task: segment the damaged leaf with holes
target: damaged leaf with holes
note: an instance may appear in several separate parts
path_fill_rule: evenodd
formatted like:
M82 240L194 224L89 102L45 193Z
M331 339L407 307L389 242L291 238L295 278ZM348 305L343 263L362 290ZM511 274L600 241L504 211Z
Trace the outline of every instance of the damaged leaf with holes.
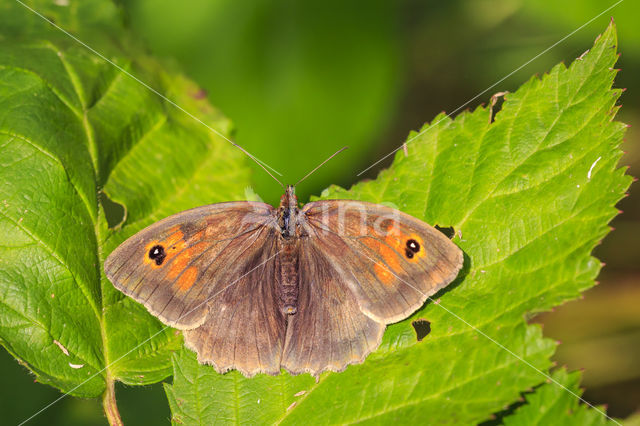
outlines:
M431 326L430 322L424 319L417 319L411 322L416 334L416 341L421 342L431 331Z
M556 343L543 337L540 326L527 324L526 317L577 297L592 285L601 267L590 251L609 231L607 224L618 213L614 206L623 196L632 179L617 166L625 124L614 121L620 89L611 89L616 72L612 68L617 59L615 27L611 25L598 39L589 53L574 61L568 69L562 63L540 78L532 78L516 91L505 95L501 110L494 115L489 107L481 107L452 119L442 114L410 136L406 154L400 149L391 166L372 181L360 183L347 190L333 186L321 194L322 199L352 199L391 204L428 223L455 230L454 242L465 251L465 265L458 279L410 317L387 328L381 346L360 365L352 365L340 374L324 373L317 382L306 376L262 376L248 380L235 371L216 376L210 367L199 365L189 350L174 356L174 384L165 386L176 424L207 424L215 421L296 424L317 418L328 424L360 422L479 423L518 401L522 392L533 390L526 399L533 406L552 394L564 408L555 411L565 424L579 424L584 419L607 423L604 413L585 406L554 383L546 384ZM568 379L559 371L552 376L575 392L579 373L572 373ZM526 414L523 406L510 421L515 423ZM580 416L566 409L579 407Z
M0 41L0 235L4 236L0 249L0 343L35 375L36 380L76 396L98 397L117 381L133 385L155 383L171 375L171 353L182 346L181 336L155 319L144 308L118 292L104 276L102 265L105 257L127 237L160 218L191 207L212 202L241 198L244 187L248 184L248 170L243 156L225 141L168 104L124 73L59 32L49 32L37 16L25 15L25 9L16 2L1 5L4 26L11 15L18 20L34 19L10 32L2 25ZM197 95L201 89L178 74L168 74L151 59L140 55L134 64L124 56L111 56L116 65L152 83L187 109L198 110L206 122L219 129L229 128L226 120ZM88 1L66 10L41 2L37 6L62 25L84 21L96 26L99 15L113 20L118 11L106 2ZM37 39L33 33L46 34L47 38Z

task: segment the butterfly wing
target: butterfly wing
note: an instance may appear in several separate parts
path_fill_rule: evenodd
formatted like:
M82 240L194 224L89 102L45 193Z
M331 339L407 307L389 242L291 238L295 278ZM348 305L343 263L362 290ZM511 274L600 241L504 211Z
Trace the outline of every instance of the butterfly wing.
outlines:
M207 319L200 327L183 332L186 346L198 353L199 362L212 364L220 374L232 369L237 369L249 378L257 373L279 374L286 323L285 317L279 309L276 267L276 237L260 237L254 244L263 248L253 250L244 266L237 271L235 279L229 276L224 281L229 283L210 301Z
M141 303L155 316L165 323L179 329L192 329L203 324L209 311L207 300L237 279L253 260L264 257L265 243L275 230L274 209L265 203L247 202L229 202L200 207L173 215L142 230L117 247L105 261L105 273L116 288Z
M402 320L419 308L427 298L454 280L463 264L462 251L438 230L415 218L397 210L377 204L345 200L328 200L309 203L302 210L304 231L315 246L317 251L323 253L338 272L345 277L345 281L356 298L362 312L379 323L388 324Z
M300 243L299 260L299 280L298 309L296 314L288 316L288 323L281 365L293 374L307 372L316 376L324 370L341 371L349 364L362 362L369 353L377 348L381 340L385 327L362 313L354 294L350 289L343 274L329 259L320 245L308 238L303 238Z

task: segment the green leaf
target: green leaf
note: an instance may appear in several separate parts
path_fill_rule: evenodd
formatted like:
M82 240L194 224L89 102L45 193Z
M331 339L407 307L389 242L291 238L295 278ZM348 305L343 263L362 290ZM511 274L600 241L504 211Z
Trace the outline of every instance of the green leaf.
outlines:
M629 417L625 419L623 424L626 426L636 426L640 425L640 414L636 412Z
M555 344L542 336L540 326L526 324L526 317L579 296L580 292L592 286L601 266L589 253L609 230L607 223L617 214L614 206L632 181L617 165L625 125L613 121L620 90L611 88L616 71L611 68L617 60L615 28L611 25L588 53L568 67L558 65L540 79L534 77L514 93L508 94L493 122L491 108L481 107L452 119L442 115L408 139L407 152L399 151L391 168L382 172L376 180L357 184L348 191L334 186L322 193L322 198L354 199L391 204L431 224L455 227L455 240L466 254L465 268L459 279L408 319L388 327L381 345L362 365L349 366L342 374L326 373L316 382L286 375L247 379L234 372L221 376L213 374L210 367L196 365L192 354L184 353L174 359L174 384L166 386L176 424L208 423L214 420L242 423L253 421L256 412L264 423L296 424L314 420L329 424L358 422L387 423L397 420L436 423L478 423L517 400L522 392L543 382L550 367ZM430 321L431 333L418 343L411 321L420 318Z
M579 388L579 384L581 376L579 372L568 373L563 369L559 369L552 374L552 378L555 382L550 381L542 385L530 394L526 395L526 404L516 409L514 413L504 418L503 422L506 426L531 425L545 425L557 423L561 418L564 425L602 425L610 423L603 414L604 408L592 408L580 402L576 395L580 396L582 392Z
M222 375L217 373L213 368L198 364L195 354L189 350L184 349L173 357L174 369L173 385L165 384L165 389L173 415L173 422L180 424L203 424L236 423L269 424L286 412L301 395L295 395L311 387L316 381L309 375L289 376L284 374L277 377L259 375L249 381L235 370Z
M242 153L127 75L129 71L214 127L226 131L230 124L206 102L198 99L199 88L178 74L170 74L142 54L133 63L122 56L109 56L125 73L65 36L38 41L34 37L39 33L46 35L48 23L13 1L13 5L2 4L4 16L13 16L25 25L14 33L3 32L0 41L0 235L4 235L0 250L0 343L37 375L37 380L78 396L99 396L114 379L130 384L154 383L171 374L170 354L182 345L180 335L162 325L141 306L117 291L105 277L101 266L107 254L127 237L162 217L197 205L240 198L248 181L248 169ZM112 3L91 1L66 9L44 2L32 6L57 22L80 22L86 17L89 26L97 23L88 16L108 8L107 16L118 16ZM125 207L119 218L116 202ZM110 211L111 229L103 210Z

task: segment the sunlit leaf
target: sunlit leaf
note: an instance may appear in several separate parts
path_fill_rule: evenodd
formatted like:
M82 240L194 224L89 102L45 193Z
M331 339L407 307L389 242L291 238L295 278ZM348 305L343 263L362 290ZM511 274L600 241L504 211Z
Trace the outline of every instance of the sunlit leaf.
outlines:
M487 106L451 119L441 114L408 140L407 149L397 152L393 165L374 180L358 184L348 190L331 186L321 197L351 199L391 204L429 223L455 228L455 241L466 253L466 266L460 278L410 318L387 328L381 347L361 365L349 366L343 373L324 373L317 383L286 375L246 379L235 372L223 376L212 375L210 367L196 365L192 353L174 358L174 385L167 387L175 422L188 424L218 420L241 422L250 420L252 413L261 412L261 421L297 424L313 419L328 424L357 422L474 423L482 421L519 399L520 393L545 381L555 343L543 337L539 327L525 322L528 316L574 298L593 284L601 263L589 253L609 230L607 223L616 215L615 203L622 197L631 180L617 165L625 124L613 121L620 90L611 88L616 71L611 68L617 60L615 30L612 24L597 41L591 51L567 68L560 64L541 78L532 78L517 91L507 95L500 111L494 116ZM430 322L431 333L418 342L411 322L419 317ZM207 379L207 385L192 386L202 378Z

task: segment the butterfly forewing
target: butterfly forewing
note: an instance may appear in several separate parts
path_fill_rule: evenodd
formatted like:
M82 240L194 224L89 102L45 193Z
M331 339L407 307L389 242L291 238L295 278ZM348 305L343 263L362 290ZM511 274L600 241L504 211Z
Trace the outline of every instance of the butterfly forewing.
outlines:
M420 307L428 297L451 282L455 278L463 263L462 251L439 231L414 217L385 206L363 202L326 200L307 204L303 210L306 228L310 239L326 257L342 271L363 312L381 323L388 324L405 318Z
M105 261L105 273L118 289L146 306L151 313L167 324L183 330L187 346L197 352L199 361L213 364L219 373L236 368L248 377L258 373L279 374L281 367L294 374L308 372L317 376L324 370L340 371L350 364L360 362L379 345L386 325L403 319L419 308L428 297L451 282L462 267L462 251L441 233L423 222L399 211L381 205L345 200L328 200L309 203L299 212L292 187L288 188L278 211L263 203L237 202L209 205L177 214L150 226L129 239L115 250Z
M251 260L252 256L245 256L248 247L253 247L258 240L275 227L272 207L264 203L232 202L204 206L174 215L152 225L136 234L114 250L105 262L105 274L119 290L145 305L150 312L167 324L182 329L190 329L201 325L206 319L208 310L207 299L230 283L230 279Z

